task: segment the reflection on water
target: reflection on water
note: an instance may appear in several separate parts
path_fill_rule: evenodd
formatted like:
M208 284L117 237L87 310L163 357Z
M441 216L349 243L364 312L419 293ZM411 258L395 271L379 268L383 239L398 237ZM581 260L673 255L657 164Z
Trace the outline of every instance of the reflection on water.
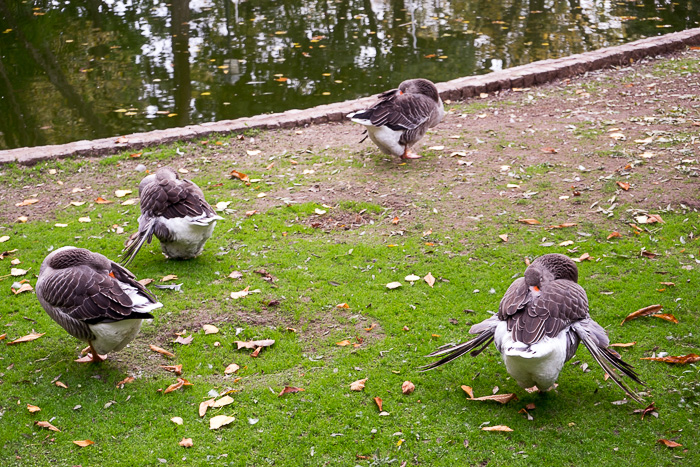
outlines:
M437 82L591 50L654 35L697 27L700 20L700 0L567 0L258 0L144 0L0 0L0 148L59 143L307 107L369 95L397 85L403 78L424 77Z

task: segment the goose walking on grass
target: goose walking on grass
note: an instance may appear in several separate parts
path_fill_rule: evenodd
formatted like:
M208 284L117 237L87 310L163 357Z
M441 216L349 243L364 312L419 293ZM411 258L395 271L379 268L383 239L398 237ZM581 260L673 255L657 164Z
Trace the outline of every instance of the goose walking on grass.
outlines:
M423 137L428 129L433 127L440 123L445 115L444 106L436 87L431 81L424 79L410 79L402 82L397 89L386 91L379 96L379 101L371 108L351 113L347 116L354 122L364 125L368 132L370 138L384 154L399 156L403 159L414 159L422 157L412 151L411 147Z
M205 199L202 190L192 181L179 178L178 174L170 168L165 167L157 170L155 174L148 175L139 184L141 215L138 220L140 229L126 241L123 264L128 265L145 242L150 243L154 234L159 240L163 254L168 258L179 259L189 259L200 255L207 240L211 237L217 220L222 220Z
M106 353L123 349L138 334L143 320L153 318L152 311L162 306L135 277L131 272L100 254L81 248L66 246L51 252L43 261L36 285L37 298L49 316L73 336L88 343L91 354L85 359L76 360L80 362L100 362Z
M508 372L522 388L529 388L534 386L543 391L550 389L556 381L565 362L572 358L581 342L615 383L635 401L641 402L641 397L625 385L617 371L639 384L644 385L630 365L622 360L619 354L609 347L609 341L606 331L589 316L587 295L578 282L578 271L575 263L563 254L547 254L536 259L526 270L524 276L515 280L509 287L500 303L499 313L471 327L468 333L478 335L474 339L461 344L444 346L427 356L443 358L423 367L424 371L438 367L466 353L477 356L493 341L501 354Z

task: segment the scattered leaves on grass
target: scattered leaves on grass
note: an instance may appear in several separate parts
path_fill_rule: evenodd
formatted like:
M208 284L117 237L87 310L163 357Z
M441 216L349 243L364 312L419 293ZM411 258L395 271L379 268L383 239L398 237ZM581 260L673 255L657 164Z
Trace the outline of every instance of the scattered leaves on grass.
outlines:
M198 412L200 417L203 417L206 413L209 407L210 407L214 404L215 400L214 398L207 400L200 403Z
M207 324L205 324L201 327L204 331L205 335L211 334L215 334L219 332L219 328L213 325Z
M513 430L507 426L501 425L498 425L494 426L487 426L480 428L484 431L488 431L507 432L512 432Z
M290 393L294 393L301 392L305 391L305 389L297 387L295 387L285 386L283 390L278 394L278 397L282 397L280 396Z
M537 225L541 223L538 220L529 218L520 218L522 219L518 219L518 222L529 225Z
M235 419L235 417L223 415L218 415L211 418L210 421L210 430L218 429L233 422Z
M233 341L237 346L238 351L243 348L252 349L259 347L268 347L274 344L276 340L269 339L264 340L244 341Z
M383 403L382 399L379 397L374 397L374 401L376 404L380 412L382 411Z
M658 443L663 444L668 447L671 448L681 447L683 445L682 444L666 439L661 439L657 440Z
M178 425L183 425L184 421L181 417L178 416L174 416L169 420Z
M624 323L634 319L656 313L663 309L663 306L659 304L654 304L656 305L651 305L644 308L638 310L632 313L625 317L621 323L622 326Z
M19 343L27 342L35 340L44 335L46 333L35 333L33 332L27 335L26 335L7 343L7 345L11 345Z
M402 393L407 395L413 393L415 390L415 386L412 382L408 381L403 381L401 389L402 389Z
M400 287L403 285L399 282L391 282L387 284L386 283L386 287L390 289L395 289Z
M236 372L240 369L240 366L234 363L232 363L227 366L224 371L225 374L232 374Z
M353 391L362 391L365 387L365 383L368 379L369 378L365 378L352 382L349 388Z
M84 440L74 440L73 443L81 447L86 447L95 444L94 441L88 440L90 439L86 439Z
M174 340L174 343L177 343L183 345L188 345L192 343L193 339L193 335L191 335L187 337L179 336Z
M579 225L576 223L568 222L570 223L564 223L557 225L550 225L549 228L552 229L561 229L573 227Z
M232 404L235 400L230 396L227 395L215 401L211 404L211 407L215 408L219 408L228 405Z
M177 364L179 365L161 365L160 367L167 371L172 372L179 376L180 375L182 374L182 364Z
M693 363L700 362L700 356L696 354L689 354L682 356L676 356L654 357L645 357L640 359L644 360L648 360L657 361L674 364L688 364Z
M25 292L31 291L34 289L33 288L30 284L25 282L25 283L20 284L22 285L17 289L11 288L12 292L16 295Z
M30 413L34 413L37 412L41 410L38 406L30 405L32 404L27 404L27 409Z
M170 357L174 357L176 356L172 353L160 347L150 344L149 346L150 350L161 354Z
M432 275L430 272L423 278L428 285L432 288L433 287L436 280Z
M183 438L178 444L183 447L188 448L192 447L193 446L193 442L192 438L184 438L183 436Z
M131 376L130 376L116 383L116 387L122 387L122 389L125 384L133 383L131 382L135 381L135 377Z
M62 430L60 430L49 422L47 421L37 421L36 424L37 425L43 428L46 428L52 431L60 432Z

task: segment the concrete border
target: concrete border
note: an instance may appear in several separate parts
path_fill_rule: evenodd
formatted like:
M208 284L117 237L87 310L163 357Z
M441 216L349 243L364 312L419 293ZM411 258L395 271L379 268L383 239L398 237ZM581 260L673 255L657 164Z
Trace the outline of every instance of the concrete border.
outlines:
M376 95L365 98L320 106L303 110L290 110L282 113L270 114L133 134L122 137L113 137L94 140L84 140L66 144L14 149L0 151L0 164L14 162L25 165L31 165L44 160L77 156L95 156L112 154L125 150L137 150L144 147L199 138L215 133L224 134L252 129L275 129L342 121L349 112L367 107L375 102ZM700 45L700 27L688 30L640 40L626 44L555 59L544 60L483 75L461 78L437 84L442 100L460 100L499 90L527 87L566 78L587 72L614 66L626 65L645 57L666 54L693 45Z

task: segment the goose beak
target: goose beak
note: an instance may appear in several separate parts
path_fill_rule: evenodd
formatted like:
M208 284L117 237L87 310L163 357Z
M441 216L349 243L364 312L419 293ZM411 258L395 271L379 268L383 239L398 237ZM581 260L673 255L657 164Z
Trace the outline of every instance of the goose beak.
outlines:
M538 292L541 290L536 286L532 286L531 289L534 292Z

